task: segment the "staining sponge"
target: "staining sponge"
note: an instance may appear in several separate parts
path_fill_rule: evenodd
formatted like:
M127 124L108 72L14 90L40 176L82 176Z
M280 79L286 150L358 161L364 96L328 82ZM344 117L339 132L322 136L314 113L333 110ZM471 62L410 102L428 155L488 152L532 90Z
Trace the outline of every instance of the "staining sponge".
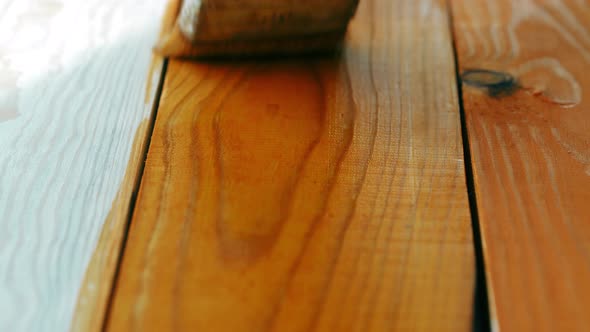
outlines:
M349 22L355 12L359 0L183 0L172 0L164 25L164 30L156 49L162 55L180 57L226 57L305 54L332 51L338 47L344 36Z

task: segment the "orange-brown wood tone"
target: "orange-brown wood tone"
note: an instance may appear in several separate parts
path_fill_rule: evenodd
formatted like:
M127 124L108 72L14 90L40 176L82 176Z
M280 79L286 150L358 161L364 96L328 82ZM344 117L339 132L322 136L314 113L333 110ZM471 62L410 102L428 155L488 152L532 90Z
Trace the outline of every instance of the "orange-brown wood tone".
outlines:
M586 1L495 1L452 1L454 30L463 82L464 105L474 168L474 175L482 233L493 326L503 331L582 331L588 329L588 308L590 304L590 86L590 4ZM483 69L496 71L476 74L473 69Z
M334 58L254 61L238 63L170 61L145 170L107 326L108 331L464 331L470 330L475 268L465 179L454 65L447 12L443 1L363 0L351 27L343 53Z

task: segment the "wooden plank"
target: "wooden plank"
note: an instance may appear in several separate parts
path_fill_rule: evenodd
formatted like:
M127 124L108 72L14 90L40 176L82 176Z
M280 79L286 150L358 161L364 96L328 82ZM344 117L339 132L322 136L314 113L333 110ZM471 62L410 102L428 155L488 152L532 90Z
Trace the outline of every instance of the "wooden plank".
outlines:
M111 331L166 331L199 330L222 331L311 331L469 330L474 282L474 263L452 49L446 8L443 1L362 0L341 58L257 61L239 63L170 61L166 80L107 329Z
M590 77L585 69L590 68L590 4L586 1L476 1L452 1L457 49L464 82L463 87L464 105L472 156L494 330L506 331L586 331L589 322L586 308L590 306L590 236L590 130ZM484 69L497 72L478 74L472 69ZM498 79L502 82L490 89L489 84Z
M162 59L151 59L151 48L156 38L163 1L112 0L64 1L9 0L0 2L0 331L91 331L100 329L112 284L122 238L129 213L129 205L143 161L154 97L162 66Z

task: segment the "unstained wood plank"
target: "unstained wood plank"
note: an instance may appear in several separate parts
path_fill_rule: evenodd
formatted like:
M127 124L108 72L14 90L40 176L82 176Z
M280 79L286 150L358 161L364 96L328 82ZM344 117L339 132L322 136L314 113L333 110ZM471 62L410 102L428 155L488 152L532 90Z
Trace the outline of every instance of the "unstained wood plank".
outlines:
M474 279L474 263L470 217L466 188L453 55L447 11L443 1L363 0L352 24L342 56L333 58L254 61L240 63L171 61L169 68L107 327L107 331L444 331L466 331L470 330Z
M152 60L151 49L157 36L163 1L107 0L54 1L34 0L0 0L0 331L100 331L119 255L121 241L129 213L129 205L143 160L155 93L162 66L161 59Z
M586 1L565 0L561 1L497 1L452 1L454 30L463 82L464 105L474 168L474 175L494 330L511 331L585 331L589 328L588 308L590 303L590 169L590 4Z

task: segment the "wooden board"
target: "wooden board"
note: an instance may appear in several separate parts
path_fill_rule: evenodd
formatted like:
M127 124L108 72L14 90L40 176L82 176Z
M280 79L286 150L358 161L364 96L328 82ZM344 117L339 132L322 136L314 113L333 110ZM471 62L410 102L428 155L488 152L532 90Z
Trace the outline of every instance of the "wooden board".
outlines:
M108 324L107 331L306 331L310 330L329 331L469 331L474 283L474 261L457 98L454 63L446 8L443 1L365 0L352 24L344 51L340 58L254 61L238 63L170 61L164 89Z
M100 329L119 253L121 237L128 219L129 205L143 160L154 98L162 64L161 60L151 60L151 50L157 32L163 1L107 0L77 1L6 0L0 2L0 331L87 331ZM75 310L78 315L71 326Z
M590 305L590 160L590 46L590 4L586 1L492 1L477 0L473 1L453 1L454 30L463 81L464 105L474 168L474 174L494 329L505 331L582 331L588 328L587 309ZM473 69L493 70L497 72L476 76ZM505 82L489 90L489 84L499 80Z

